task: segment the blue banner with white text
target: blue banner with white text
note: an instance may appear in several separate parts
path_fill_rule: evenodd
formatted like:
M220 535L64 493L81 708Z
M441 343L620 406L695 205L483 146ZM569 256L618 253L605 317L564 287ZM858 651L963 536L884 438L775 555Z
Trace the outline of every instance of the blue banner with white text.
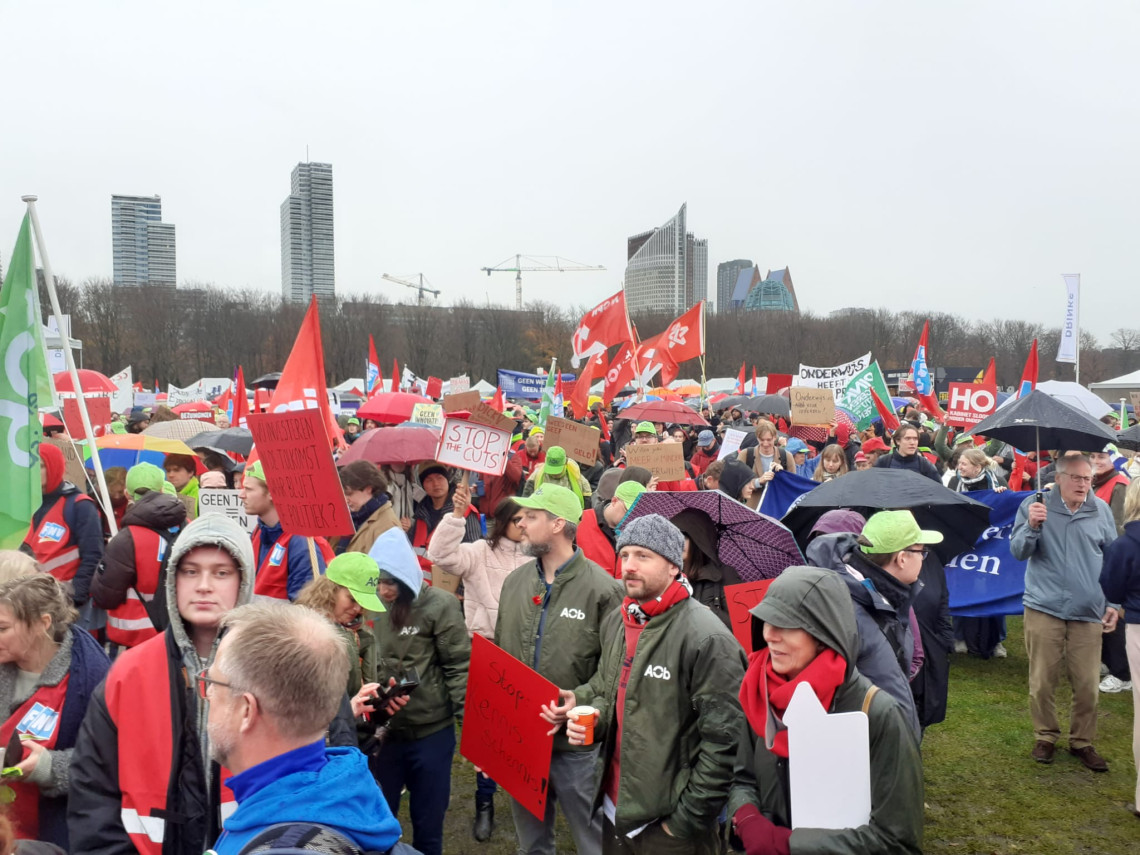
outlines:
M497 373L498 385L505 398L524 398L532 400L541 400L546 382L546 376L499 369ZM563 372L561 376L564 383L573 381L576 375Z

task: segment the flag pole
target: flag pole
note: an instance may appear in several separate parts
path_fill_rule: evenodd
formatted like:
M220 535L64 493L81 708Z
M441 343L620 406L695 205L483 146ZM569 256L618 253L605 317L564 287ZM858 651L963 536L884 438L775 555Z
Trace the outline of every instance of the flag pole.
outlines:
M63 339L62 348L75 392L82 423L92 451L91 459L96 473L97 487L106 516L109 530L113 536L118 530L101 460L95 445L95 437L83 394L79 376L70 345L68 331L63 321L52 269L40 226L36 207L37 195L21 196L28 209L44 273L46 286L57 326ZM42 323L42 319L37 317L34 323Z
M1080 281L1078 276L1078 282L1076 316L1077 322L1076 326L1075 357L1074 368L1075 366L1075 382L1079 384L1080 380L1080 353L1081 349L1080 336L1080 325L1079 321L1080 317Z
M706 370L706 340L705 335L707 319L707 301L702 300L701 341L701 353L700 357L701 375L701 402L702 410L708 403L707 383Z

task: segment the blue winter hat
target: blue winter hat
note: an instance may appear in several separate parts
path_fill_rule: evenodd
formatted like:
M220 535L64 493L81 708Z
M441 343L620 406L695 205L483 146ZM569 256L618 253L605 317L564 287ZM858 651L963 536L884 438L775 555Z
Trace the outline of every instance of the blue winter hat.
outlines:
M379 570L379 579L384 580L394 580L403 584L413 593L413 599L418 596L424 580L423 572L404 531L397 526L382 533L373 545L368 554L376 563Z

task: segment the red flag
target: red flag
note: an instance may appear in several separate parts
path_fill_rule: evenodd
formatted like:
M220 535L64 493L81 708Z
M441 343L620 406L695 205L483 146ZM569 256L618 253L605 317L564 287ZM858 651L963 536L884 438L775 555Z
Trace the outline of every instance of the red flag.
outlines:
M640 385L647 386L658 371L662 372L662 385L668 385L675 378L679 368L672 360L664 343L664 332L639 343L636 348L634 355L636 366L635 376L638 377Z
M437 400L442 397L442 379L434 376L429 376L426 386L426 396Z
M580 373L574 388L570 401L575 418L584 418L588 411L589 390L595 381L596 377L604 371L605 363L605 354L603 352L587 360Z
M992 389L996 387L996 360L992 356L988 365L984 372L980 383L985 386Z
M880 399L874 389L870 390L873 402L883 422L884 428L893 432L900 427L900 422L896 413Z
M698 358L705 353L704 318L704 301L700 301L689 310L675 320L660 334L656 338L658 345L668 356L670 362L675 366L691 359ZM666 385L673 380L666 380Z
M375 347L373 336L369 334L369 350L365 374L365 390L366 399L370 399L383 390L383 379Z
M609 426L603 409L598 411L599 426L601 431L601 436L603 440L609 441L611 437Z
M257 388L255 391L255 396L254 407L256 412L264 412L268 411L271 403L271 393L267 389Z
M399 367L398 362L394 357L393 366L393 370L391 384L391 392L398 392L401 385L402 377Z
M929 325L929 321L926 321L919 339L907 378L907 383L913 388L915 396L923 407L936 417L940 417L942 413L934 388L933 379L928 368L927 357Z
M244 378L243 370L240 365L237 370L235 385L234 402L233 413L231 417L231 424L235 426L246 427L246 420L249 413L249 403Z
M290 410L319 408L322 413L330 442L336 446L344 447L343 433L338 425L329 405L325 373L317 300L313 297L272 397L271 412L285 412Z
M1027 395L1036 388L1038 377L1038 346L1037 339L1034 339L1024 367L1022 376L1016 394L1017 398ZM1014 461L1009 482L1010 490L1024 490L1028 460L1027 455L1014 448Z
M738 378L737 386L735 390L737 394L743 395L745 392L745 374L746 366L744 362L742 362Z
M608 406L618 392L633 380L635 375L634 349L631 342L626 342L617 353L606 371L603 398L604 405Z
M584 315L572 337L573 358L572 365L576 368L580 366L582 360L604 352L611 346L635 339L628 316L625 299L624 289L603 301Z
M502 413L505 409L505 401L500 387L496 387L495 395L492 400L491 405L496 411Z

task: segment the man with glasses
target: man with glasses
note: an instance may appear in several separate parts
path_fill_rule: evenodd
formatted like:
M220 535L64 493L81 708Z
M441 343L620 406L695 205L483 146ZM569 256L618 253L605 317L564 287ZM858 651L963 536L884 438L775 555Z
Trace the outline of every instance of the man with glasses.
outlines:
M1116 538L1116 528L1110 507L1092 493L1093 468L1087 456L1072 451L1058 459L1056 487L1045 494L1030 495L1019 508L1010 540L1011 555L1026 562L1024 605L1024 634L1029 663L1030 711L1036 739L1031 755L1038 763L1051 764L1061 734L1054 697L1063 667L1073 691L1067 750L1093 772L1108 772L1108 764L1094 749L1102 634L1114 630L1120 611L1106 602L1099 583L1103 551Z
M120 655L88 706L72 758L68 822L73 853L161 855L165 852L203 852L218 835L223 820L234 810L234 793L223 783L229 775L212 760L206 726L209 705L195 685L195 676L210 667L215 657L222 617L252 597L254 559L250 538L238 524L226 516L210 514L188 524L172 546L164 588L156 595L165 597L171 620L167 630Z

